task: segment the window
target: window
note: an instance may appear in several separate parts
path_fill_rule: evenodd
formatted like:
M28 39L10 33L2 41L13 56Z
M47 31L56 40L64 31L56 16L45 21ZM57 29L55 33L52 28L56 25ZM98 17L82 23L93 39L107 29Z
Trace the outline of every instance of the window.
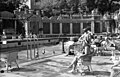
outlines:
M76 33L80 33L80 23L73 23L73 33L76 34Z
M63 34L70 34L70 23L62 23L62 30Z
M58 23L53 23L53 24L52 28L53 27L52 29L53 31L52 30L53 34L59 34L60 32L60 24Z
M50 23L43 23L43 34L50 34Z

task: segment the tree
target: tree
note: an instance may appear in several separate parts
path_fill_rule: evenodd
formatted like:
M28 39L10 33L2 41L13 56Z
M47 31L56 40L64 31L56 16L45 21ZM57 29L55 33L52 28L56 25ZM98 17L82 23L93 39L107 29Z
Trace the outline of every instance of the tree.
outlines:
M68 8L68 5L66 0L61 0L60 3L59 7L61 8L59 9L63 9Z
M13 14L14 13L14 9L15 10L20 7L18 6L23 3L20 2L20 0L1 0L0 5L1 18L3 16L2 13L4 11L12 12L10 13ZM3 29L10 28L14 28L15 26L15 20L7 19L2 19L2 28L0 24L0 31L2 32ZM23 24L19 21L21 20L17 20L17 27L16 31L18 31L15 33L19 34L24 33L22 31L23 27L22 29ZM16 17L14 15L13 17L8 17L10 18ZM7 14L6 16L6 17L3 18L8 18L7 16L8 16Z
M18 6L23 3L20 2L20 0L1 0L0 5L0 12L3 11L15 12L14 11L15 9L20 7Z
M102 14L103 14L108 11L109 5L109 1L107 0L97 0L96 4L99 12Z
M0 12L3 11L5 11L7 8L7 4L0 2Z
M112 13L119 9L120 5L119 2L118 4L114 2L118 2L120 1L118 0L81 0L81 6L87 7L87 8L89 11L90 13L93 9L98 8L98 11L102 14L106 13L107 12Z
M120 8L120 4L118 3L114 3L114 1L119 1L117 0L110 0L109 2L108 11L111 13L113 13Z
M89 13L90 12L95 8L96 8L95 0L87 0L87 3L86 4L88 8Z
M78 9L79 5L79 0L74 0L74 2L72 2L74 6L73 7L74 9L72 10L76 13L80 12L79 11Z

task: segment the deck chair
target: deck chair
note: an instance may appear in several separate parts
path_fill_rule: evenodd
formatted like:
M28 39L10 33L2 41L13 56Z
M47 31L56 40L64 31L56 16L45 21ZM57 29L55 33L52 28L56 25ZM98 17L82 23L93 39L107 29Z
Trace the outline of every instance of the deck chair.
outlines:
M84 58L83 56L79 62L78 62L81 69L82 70L85 72L86 71L92 71L91 63L92 57L93 56L84 56ZM84 68L87 67L87 69Z
M6 69L8 73L8 68L11 67L12 62L15 62L17 66L18 70L19 68L17 61L18 56L18 52L10 52L7 56L6 58L1 58L1 61L5 63Z
M80 42L75 42L74 44L69 46L69 51L68 51L70 56L70 54L75 55L76 55L77 52L82 52L83 47L82 49L82 43Z
M89 71L90 73L92 71L92 67L91 64L92 58L95 53L96 52L92 52L91 54L84 56L82 56L78 62L78 66L80 67L81 71L80 70L81 74L83 72ZM87 69L84 68L87 67Z

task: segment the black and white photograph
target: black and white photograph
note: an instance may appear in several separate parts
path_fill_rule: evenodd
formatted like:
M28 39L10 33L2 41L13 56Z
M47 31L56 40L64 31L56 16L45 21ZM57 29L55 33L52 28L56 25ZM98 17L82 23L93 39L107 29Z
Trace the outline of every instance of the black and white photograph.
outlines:
M120 77L120 0L0 0L0 77Z

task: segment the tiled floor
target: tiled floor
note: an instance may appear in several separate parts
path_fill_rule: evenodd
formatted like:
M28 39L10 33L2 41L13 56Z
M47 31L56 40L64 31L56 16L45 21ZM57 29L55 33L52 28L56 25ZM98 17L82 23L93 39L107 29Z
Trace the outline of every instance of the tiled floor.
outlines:
M21 67L20 70L15 69L17 68L12 69L13 72L6 73L2 73L1 72L0 77L109 77L110 75L110 69L112 64L110 60L109 61L109 57L105 56L107 57L101 57L97 56L93 57L92 62L92 66L93 72L89 73L91 72L86 72L84 76L80 76L82 75L78 72L74 73L69 73L70 69L67 68L68 64L69 65L73 58L73 56L70 56L66 57L65 55L61 55L59 56L53 57L46 59L42 61L38 61L31 64L27 64Z

